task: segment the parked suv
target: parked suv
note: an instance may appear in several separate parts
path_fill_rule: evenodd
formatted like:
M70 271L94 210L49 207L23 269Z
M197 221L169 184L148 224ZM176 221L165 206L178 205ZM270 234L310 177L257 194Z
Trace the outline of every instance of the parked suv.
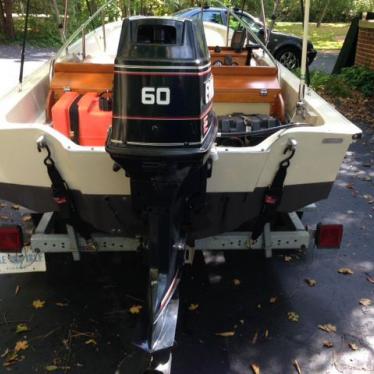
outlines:
M300 67L301 61L302 38L292 35L275 31L272 30L267 47L276 59L289 69L293 69ZM211 22L224 25L227 24L227 8L209 7L204 7L202 18L204 22ZM235 7L234 9L235 14L242 19L257 36L264 42L264 27L260 20L245 12ZM201 17L201 7L195 7L181 10L174 14L180 17L193 18ZM312 63L317 53L311 42L308 42L307 56L308 60L308 65Z

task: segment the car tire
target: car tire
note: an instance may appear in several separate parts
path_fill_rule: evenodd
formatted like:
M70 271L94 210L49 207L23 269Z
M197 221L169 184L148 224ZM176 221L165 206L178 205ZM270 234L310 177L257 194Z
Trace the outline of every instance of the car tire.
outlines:
M284 47L275 53L275 58L286 67L290 70L292 70L300 67L301 63L301 55L300 51L296 48L291 46L287 47Z

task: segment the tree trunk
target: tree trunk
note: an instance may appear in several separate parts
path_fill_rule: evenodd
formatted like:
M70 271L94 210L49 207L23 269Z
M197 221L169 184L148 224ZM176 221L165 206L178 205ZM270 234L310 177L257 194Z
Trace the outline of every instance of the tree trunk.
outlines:
M12 14L13 6L13 1L11 0L4 0L4 11L5 15L4 26L4 30L5 34L8 39L14 39L15 37L15 32L13 18Z
M0 0L0 31L1 33L5 33L5 19L3 5L2 0Z
M321 14L316 26L318 28L320 27L322 22L324 18L330 2L330 0L327 0Z

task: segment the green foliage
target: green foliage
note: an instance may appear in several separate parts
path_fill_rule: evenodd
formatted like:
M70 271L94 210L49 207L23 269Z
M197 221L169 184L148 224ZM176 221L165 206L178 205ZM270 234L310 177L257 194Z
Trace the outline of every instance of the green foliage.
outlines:
M312 71L310 74L310 87L319 92L323 92L331 96L344 98L351 96L352 90L356 90L360 92L365 96L374 96L374 72L362 66L353 66L355 67L344 68L340 74L333 75L320 71ZM297 69L293 72L299 77L300 75L300 69Z
M361 66L355 66L351 67L342 69L340 76L353 88L361 92L366 96L374 96L374 71L368 69L368 68Z
M309 27L309 31L310 39L314 46L318 50L327 50L340 49L343 43L347 32L349 27L349 23L323 23L320 27L316 28L316 23L310 23ZM303 33L303 28L301 22L277 22L276 25L275 30L292 34L302 37Z

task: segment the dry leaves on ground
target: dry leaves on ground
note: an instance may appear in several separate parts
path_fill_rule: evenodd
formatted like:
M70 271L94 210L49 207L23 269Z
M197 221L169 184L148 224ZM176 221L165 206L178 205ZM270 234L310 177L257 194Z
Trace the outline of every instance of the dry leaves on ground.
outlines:
M288 320L292 321L293 322L298 322L300 317L299 316L297 313L293 312L288 312Z
M253 345L256 344L258 337L258 332L256 331L253 337L251 342L252 342Z
M29 347L28 341L26 340L20 340L22 341L18 341L15 346L14 351L17 353L21 351L27 350Z
M344 275L352 275L354 274L352 270L350 268L344 267L339 269L338 268L337 272Z
M331 348L333 347L333 343L330 341L326 340L323 342L323 346L327 348Z
M278 297L276 296L274 296L270 298L269 302L272 304L276 303L278 301Z
M129 308L129 312L132 314L140 314L141 310L143 307L140 305L134 305Z
M332 324L328 323L329 324L318 325L318 328L328 333L336 332L336 326Z
M240 279L235 278L234 280L233 278L233 283L235 286L239 286L241 283Z
M312 287L316 286L317 282L316 280L310 278L307 278L303 280L308 284L308 286Z
M301 370L300 365L299 365L297 360L294 360L293 362L293 366L294 366L298 374L302 374Z
M359 349L358 345L354 343L350 342L349 344L348 342L348 346L349 346L351 350L356 351Z
M191 303L188 308L189 311L194 311L198 309L199 308L199 304L195 304Z
M85 344L88 345L95 345L96 347L97 343L95 339L89 339L85 341Z
M22 323L20 325L19 323L16 327L16 333L20 333L29 331L30 330L28 326L26 324Z
M217 333L214 335L225 337L231 337L235 335L235 331L228 331L224 332Z
M43 300L38 299L33 301L32 305L35 309L39 309L44 308L46 302Z
M260 368L258 364L253 363L253 364L250 365L251 369L253 373L254 374L260 374Z
M66 307L70 305L68 303L56 302L55 305L59 307Z
M370 306L372 304L372 300L367 298L362 298L361 300L360 298L359 304L365 306Z

